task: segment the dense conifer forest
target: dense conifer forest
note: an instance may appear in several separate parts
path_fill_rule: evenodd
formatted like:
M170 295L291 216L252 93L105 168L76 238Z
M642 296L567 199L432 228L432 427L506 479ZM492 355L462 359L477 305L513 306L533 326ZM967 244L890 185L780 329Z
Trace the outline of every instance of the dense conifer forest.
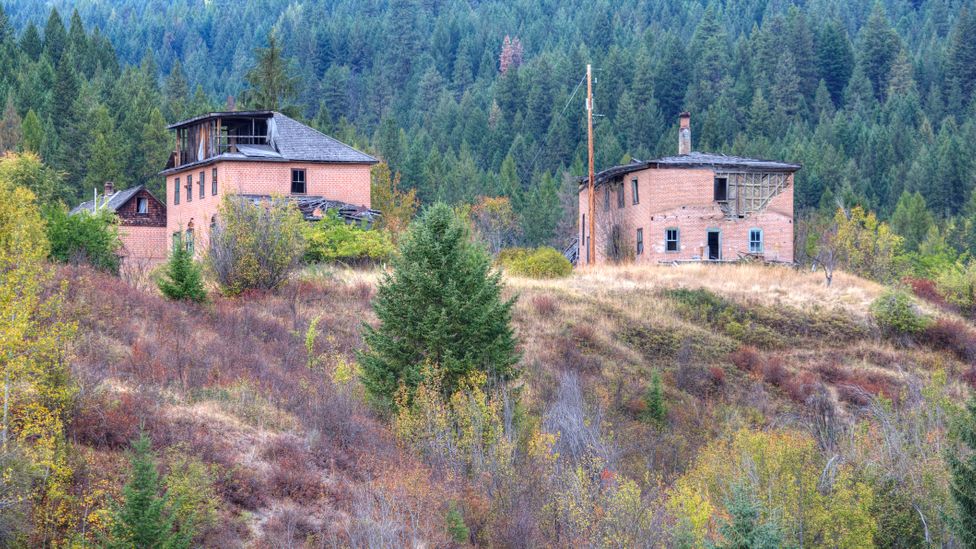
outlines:
M860 204L887 220L902 200L908 206L920 196L949 243L961 252L976 244L973 162L976 155L976 7L968 0L884 0L879 2L748 0L670 2L662 0L579 3L533 0L510 2L451 2L408 0L304 2L148 1L63 0L52 3L5 1L0 54L0 103L6 104L2 141L38 149L51 166L68 174L66 196L76 198L106 178L130 185L152 179L170 150L164 124L209 109L247 105L248 74L258 49L276 36L294 87L283 108L329 133L381 156L422 201L472 202L479 196L509 196L526 244L564 244L574 233L559 213L574 191L566 176L585 172L585 122L580 84L586 62L596 67L596 163L598 171L634 157L643 159L675 153L676 113L692 111L694 149L793 161L803 164L796 186L797 210ZM9 134L24 119L23 137Z

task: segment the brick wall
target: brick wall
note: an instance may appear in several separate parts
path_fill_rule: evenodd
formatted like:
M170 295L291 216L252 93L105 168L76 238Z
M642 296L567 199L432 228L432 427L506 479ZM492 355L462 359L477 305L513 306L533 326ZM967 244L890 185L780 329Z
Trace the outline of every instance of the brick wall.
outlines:
M125 264L135 260L153 263L161 263L167 259L167 230L165 226L137 226L123 225L119 230L122 243L121 255Z
M370 192L370 164L337 164L236 161L219 161L213 164L166 175L166 201L168 212L166 234L171 236L175 232L186 229L192 224L194 230L195 249L199 255L209 240L209 226L225 193L290 196L292 168L306 169L306 194L369 207L371 203ZM193 197L188 202L186 194L186 175L192 175L193 185ZM180 204L174 205L174 188L177 177L180 182ZM212 169L217 168L218 193L212 194ZM200 171L205 173L204 198L200 199L199 188ZM168 237L166 246L171 246L171 237Z
M749 231L755 228L763 231L764 256L769 260L793 261L793 175L788 176L786 189L774 197L762 212L740 219L726 219L718 204L713 199L715 171L707 169L659 169L650 168L629 173L623 178L624 208L618 208L617 194L620 184L610 185L609 208L606 208L606 185L596 188L596 228L594 237L597 263L605 261L612 225L619 225L625 253L631 255L639 262L700 259L706 257L708 230L719 230L722 259L733 259L749 251ZM679 232L679 251L670 252L665 251L665 230L676 227ZM584 215L588 215L588 191L585 187L579 194L579 221L582 228ZM643 253L636 256L636 234L638 227L643 233ZM638 204L634 205L631 180L638 180ZM581 263L585 263L587 251L581 246Z

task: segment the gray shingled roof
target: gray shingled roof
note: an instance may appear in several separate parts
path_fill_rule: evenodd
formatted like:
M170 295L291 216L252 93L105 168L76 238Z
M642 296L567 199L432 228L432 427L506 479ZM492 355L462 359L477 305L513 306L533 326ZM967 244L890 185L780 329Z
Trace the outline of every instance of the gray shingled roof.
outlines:
M110 195L106 204L104 195L98 197L98 208L106 207L112 211L116 211L138 192L144 188L144 184L135 187L116 192ZM83 202L68 212L72 215L82 211L93 211L93 207L95 203L94 199Z
M748 171L787 172L794 172L800 170L802 165L782 162L725 155L713 153L692 152L685 155L669 156L647 161L635 160L629 164L615 166L602 171L595 174L595 185L599 186L605 182L612 181L625 174L649 168L664 169L677 169L706 168L729 171L739 170ZM588 182L588 177L580 177L579 181L581 186Z
M245 118L254 117L268 120L268 132L270 139L270 146L260 145L240 145L236 153L225 153L196 162L164 170L162 173L187 169L221 160L268 161L291 161L306 162L376 164L377 159L276 111L247 111L245 112L214 112L188 119L168 126L172 129L194 124L213 118L224 117Z

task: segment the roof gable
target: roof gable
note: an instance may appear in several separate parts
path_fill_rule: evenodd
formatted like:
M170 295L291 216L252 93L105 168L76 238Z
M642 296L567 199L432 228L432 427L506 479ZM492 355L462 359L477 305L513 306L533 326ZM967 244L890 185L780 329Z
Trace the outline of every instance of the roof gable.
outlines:
M107 208L114 212L116 212L142 190L145 190L148 195L161 204L164 204L143 185L138 186L116 192L110 195L106 203L104 195L98 198L98 208ZM73 215L82 211L94 211L95 199L83 202L68 212Z

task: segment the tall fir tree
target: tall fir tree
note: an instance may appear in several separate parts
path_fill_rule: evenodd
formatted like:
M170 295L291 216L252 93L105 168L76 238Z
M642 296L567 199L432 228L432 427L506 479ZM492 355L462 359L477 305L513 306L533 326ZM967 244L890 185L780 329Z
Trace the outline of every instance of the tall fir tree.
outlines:
M384 276L374 302L374 309L379 322L377 326L364 326L366 349L360 356L362 381L372 402L384 410L392 410L395 395L402 384L410 393L422 382L424 365L437 368L442 377L442 391L450 396L471 373L481 372L501 381L517 376L516 364L519 358L511 322L511 312L514 301L503 299L501 273L493 271L490 258L483 248L472 241L469 228L447 205L440 203L430 207L413 223L401 242L400 252L394 260L392 272Z
M976 397L970 397L963 414L960 418L955 434L958 444L956 451L947 451L947 460L951 476L949 487L950 494L955 505L952 525L962 547L976 548Z
M49 17L45 26L44 37L44 51L55 65L59 63L67 47L68 43L67 33L62 19L57 9L52 7Z
M258 48L255 52L256 62L252 69L248 71L245 77L248 87L246 95L246 103L254 108L294 112L294 107L291 102L297 97L299 90L299 79L292 75L288 60L284 57L284 53L274 33L269 33L268 38L268 45L264 48Z

